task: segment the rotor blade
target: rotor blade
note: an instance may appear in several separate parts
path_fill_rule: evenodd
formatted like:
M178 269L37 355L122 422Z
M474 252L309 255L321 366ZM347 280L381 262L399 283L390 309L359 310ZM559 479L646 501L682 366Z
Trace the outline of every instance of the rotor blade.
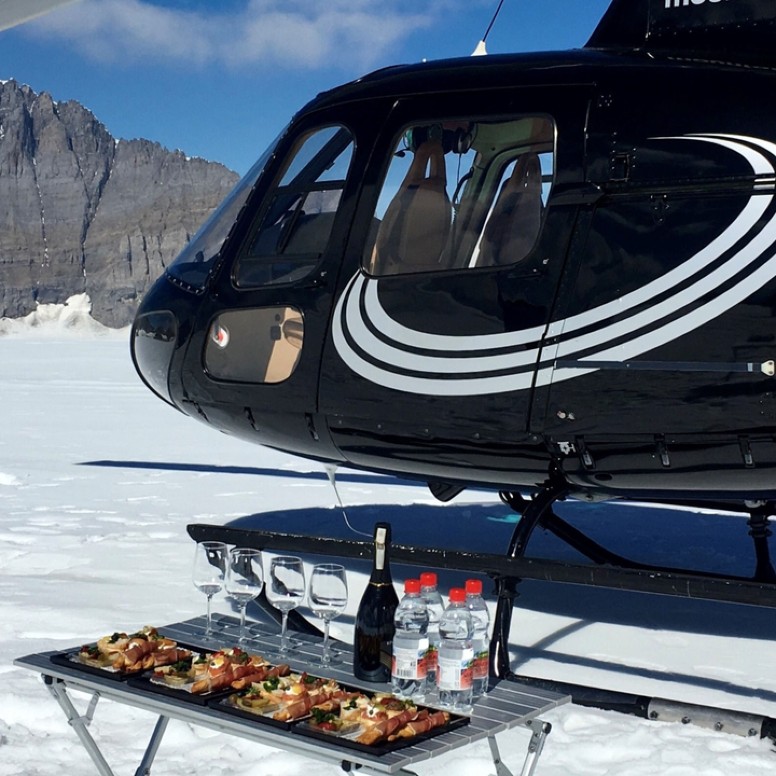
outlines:
M78 0L0 0L0 31L13 27L50 11L57 7L72 3Z

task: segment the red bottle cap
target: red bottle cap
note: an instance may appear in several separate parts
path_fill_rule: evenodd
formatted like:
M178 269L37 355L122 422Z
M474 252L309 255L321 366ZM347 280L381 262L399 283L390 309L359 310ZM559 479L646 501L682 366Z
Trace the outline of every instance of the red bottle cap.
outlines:
M451 588L449 592L449 598L450 602L457 603L461 603L465 602L466 592L464 588Z
M477 579L470 579L465 581L465 590L467 594L476 595L482 595L482 581Z
M422 572L420 575L420 582L422 586L426 587L437 586L437 574L434 572Z
M420 593L421 585L420 580L416 579L406 579L404 583L404 589L405 593Z

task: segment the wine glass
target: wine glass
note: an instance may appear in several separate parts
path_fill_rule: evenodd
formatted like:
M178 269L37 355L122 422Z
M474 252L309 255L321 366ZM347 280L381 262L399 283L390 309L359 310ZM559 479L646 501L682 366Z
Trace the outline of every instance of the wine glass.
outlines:
M207 618L205 632L205 637L210 638L212 635L211 598L223 588L227 554L227 546L223 542L213 541L201 541L196 544L193 565L192 577L194 585L207 596Z
M324 638L321 665L329 665L332 661L332 657L329 642L329 628L331 620L338 616L345 608L347 604L348 594L346 571L342 565L328 563L315 565L311 573L308 595L309 606L313 613L324 621Z
M299 606L304 598L305 592L305 584L304 567L301 559L293 556L277 556L272 559L266 592L266 596L271 603L282 612L281 640L278 651L282 656L289 652L289 642L287 632L287 621L289 611Z
M238 605L240 610L240 629L238 642L242 644L247 641L246 624L246 609L249 602L262 592L263 584L263 574L261 554L258 549L236 547L230 550L225 579L225 590Z

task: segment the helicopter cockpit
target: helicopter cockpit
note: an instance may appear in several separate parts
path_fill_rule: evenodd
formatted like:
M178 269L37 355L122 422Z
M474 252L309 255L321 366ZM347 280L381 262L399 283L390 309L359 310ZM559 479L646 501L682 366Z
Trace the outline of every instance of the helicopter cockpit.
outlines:
M551 117L538 115L501 120L451 121L405 127L392 152L374 214L373 225L364 250L363 269L376 276L514 264L525 258L537 241L553 178L555 127ZM269 203L230 273L235 287L247 289L294 282L313 272L326 248L353 157L355 141L348 128L336 125L315 129L301 136L287 157L287 164L270 196ZM274 142L166 272L170 278L193 290L204 287L228 231L275 148Z
M465 274L471 270L515 266L527 258L537 244L555 171L555 121L544 113L499 118L441 120L403 125L384 157L379 187L369 192L375 203L363 215L372 222L361 247L361 272L372 278L411 276L418 273ZM200 293L218 270L222 244L233 221L239 221L246 202L266 166L280 163L258 209L248 217L235 257L226 260L219 284L227 283L239 297L275 288L294 289L285 301L256 305L239 303L212 319L203 353L203 367L211 379L248 384L275 384L287 381L297 369L308 330L309 308L297 300L315 288L325 255L329 264L337 251L333 229L342 213L345 193L354 189L352 170L356 145L355 133L341 123L324 123L300 132L279 160L274 143L167 271L168 279L190 292ZM136 325L136 336L143 339L144 317ZM158 334L158 315L146 322ZM157 392L166 381L160 371Z

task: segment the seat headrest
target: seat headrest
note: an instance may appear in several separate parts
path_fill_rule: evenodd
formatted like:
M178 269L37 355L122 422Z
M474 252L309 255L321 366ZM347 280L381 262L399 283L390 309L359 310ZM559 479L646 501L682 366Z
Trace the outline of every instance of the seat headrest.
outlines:
M530 253L539 234L542 217L542 177L539 157L534 153L524 153L517 160L510 176L503 185L484 229L478 266L508 265L519 262Z
M519 157L512 173L505 186L505 191L525 193L536 193L541 190L542 181L541 166L538 155L534 153L524 153Z

